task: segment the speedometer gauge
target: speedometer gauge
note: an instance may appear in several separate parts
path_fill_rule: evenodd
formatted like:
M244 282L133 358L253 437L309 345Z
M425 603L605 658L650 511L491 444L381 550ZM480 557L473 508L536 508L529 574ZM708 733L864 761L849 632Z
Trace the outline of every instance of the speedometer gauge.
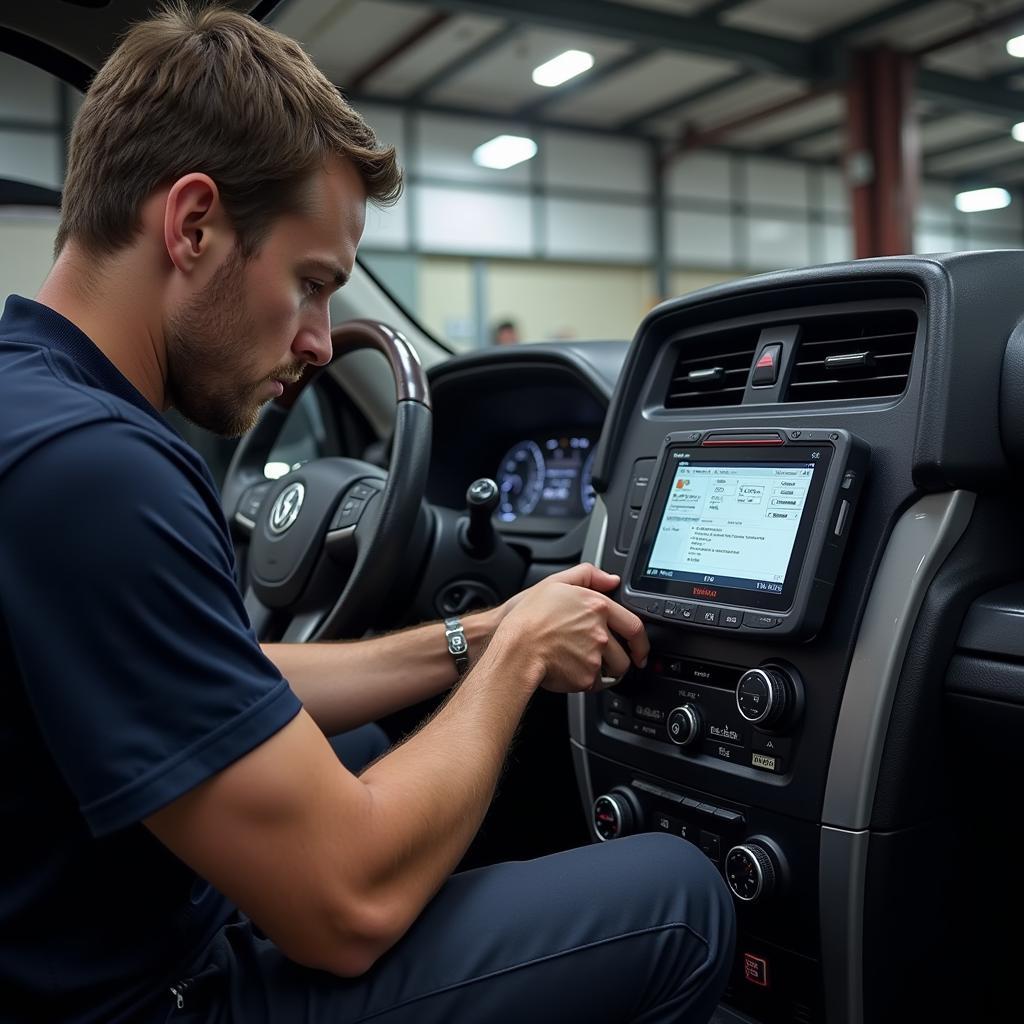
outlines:
M524 441L517 444L507 452L500 462L497 477L500 492L499 519L510 523L520 516L527 516L533 513L542 495L545 476L545 461L539 445L532 441Z

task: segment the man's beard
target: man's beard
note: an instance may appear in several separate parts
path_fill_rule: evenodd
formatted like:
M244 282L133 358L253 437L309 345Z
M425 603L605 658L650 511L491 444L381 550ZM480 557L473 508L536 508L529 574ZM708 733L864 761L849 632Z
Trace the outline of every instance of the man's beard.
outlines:
M255 378L251 347L257 335L255 322L243 306L245 287L245 260L235 251L230 255L206 288L168 322L166 336L167 372L166 393L171 405L188 420L221 436L237 437L254 427L266 399L259 394L272 379L295 380L302 373L303 364L288 365L272 375Z

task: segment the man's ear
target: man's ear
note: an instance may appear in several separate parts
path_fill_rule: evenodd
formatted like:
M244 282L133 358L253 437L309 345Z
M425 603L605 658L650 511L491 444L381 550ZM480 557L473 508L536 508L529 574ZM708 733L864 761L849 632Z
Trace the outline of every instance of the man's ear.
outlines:
M230 233L216 183L207 174L191 173L175 181L168 192L164 209L164 242L169 257L177 269L186 274L191 273L200 262L210 263L204 256L215 254L215 263L222 259L222 251L233 246L233 237L227 238Z

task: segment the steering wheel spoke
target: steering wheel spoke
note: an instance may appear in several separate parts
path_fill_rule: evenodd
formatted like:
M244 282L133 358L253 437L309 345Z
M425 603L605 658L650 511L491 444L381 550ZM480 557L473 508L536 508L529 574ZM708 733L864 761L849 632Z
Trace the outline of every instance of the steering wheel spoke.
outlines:
M236 506L233 518L234 525L242 531L243 535L249 536L256 527L263 502L267 494L273 485L273 481L268 480L253 484L244 490Z

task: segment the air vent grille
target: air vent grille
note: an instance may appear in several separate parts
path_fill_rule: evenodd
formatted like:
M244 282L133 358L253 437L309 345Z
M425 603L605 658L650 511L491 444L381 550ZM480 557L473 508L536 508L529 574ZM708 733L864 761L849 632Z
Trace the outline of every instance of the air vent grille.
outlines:
M760 331L756 328L747 328L723 331L682 342L665 401L666 408L692 408L725 405L737 405L742 402Z
M893 397L902 394L907 385L917 327L917 316L912 310L897 310L855 312L811 318L803 322L803 330L794 368L785 400L789 402L838 401L851 399Z

